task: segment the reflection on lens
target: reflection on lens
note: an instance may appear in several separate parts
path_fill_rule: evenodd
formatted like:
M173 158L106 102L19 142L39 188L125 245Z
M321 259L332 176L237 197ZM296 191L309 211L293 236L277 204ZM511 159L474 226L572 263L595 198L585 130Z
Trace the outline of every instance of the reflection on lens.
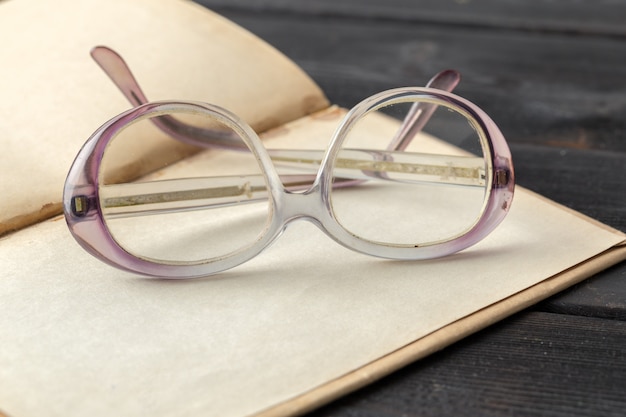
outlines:
M450 240L468 232L480 217L486 203L490 160L484 156L481 138L474 123L461 111L441 102L415 104L414 101L390 104L363 116L349 132L334 164L333 173L334 186L331 192L331 202L333 213L340 224L351 233L361 238L380 243L410 246L420 246ZM414 116L433 109L433 114L422 129L412 129Z
M123 128L109 144L104 154L99 175L99 197L106 226L120 246L135 256L161 263L192 263L213 260L249 246L255 242L267 227L270 211L266 184L261 168L243 140L233 130L209 114L180 113L166 116L160 115L144 118ZM183 143L184 139L195 136L209 144L213 137L235 143L235 149L198 147ZM171 130L166 125L173 120L179 128Z

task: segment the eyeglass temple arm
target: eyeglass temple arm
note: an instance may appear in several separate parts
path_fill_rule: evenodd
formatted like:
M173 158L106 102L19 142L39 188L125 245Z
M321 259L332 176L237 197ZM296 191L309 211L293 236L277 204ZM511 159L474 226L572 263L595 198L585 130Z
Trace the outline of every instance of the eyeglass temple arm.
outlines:
M149 102L125 61L117 52L106 46L96 46L91 51L92 57L134 107ZM232 148L243 148L240 139L232 132L224 132L217 130L199 128L185 124L170 116L162 116L151 120L157 127L169 135L183 142L206 147L208 145ZM410 109L402 124L387 147L388 150L404 150L413 139L424 127L432 115L436 107L435 105L426 103L414 103ZM460 74L453 70L444 70L435 75L425 86L451 92L460 81Z
M104 185L100 187L102 208L107 209L109 216L125 217L175 211L214 208L263 200L268 198L265 180L262 175L248 175L244 176L228 176L184 178L133 183ZM476 186L485 186L486 176L483 159L478 157L409 153L398 151L374 151L351 149L337 159L335 167L339 175L332 187L351 186L355 181L360 182L372 179L370 172L396 173L397 179L379 175L379 180L408 183L430 182L451 185ZM272 159L303 171L316 170L325 152L317 150L270 150ZM287 190L292 191L308 189L316 176L307 173L299 174L280 175L281 181ZM88 206L78 201L76 206Z
M435 110L437 106L430 103L419 102L412 105L395 135L387 148L389 150L405 150L414 138L425 126ZM438 73L427 83L426 87L433 88L450 92L457 86L461 78L460 73L454 70L445 70Z
M241 149L245 147L238 136L232 132L200 128L186 124L169 115L164 115L150 119L156 126L165 133L181 142L196 146L206 147L208 145L233 149ZM109 77L133 106L137 106L149 102L125 61L119 54L110 48L103 46L95 46L90 53L93 59Z

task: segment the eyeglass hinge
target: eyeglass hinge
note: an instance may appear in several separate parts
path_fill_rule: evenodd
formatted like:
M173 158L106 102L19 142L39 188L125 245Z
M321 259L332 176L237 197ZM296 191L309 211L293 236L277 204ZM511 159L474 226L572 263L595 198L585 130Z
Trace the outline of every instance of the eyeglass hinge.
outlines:
M71 201L71 210L73 214L77 217L84 217L89 210L89 200L87 196L83 195L74 196Z
M498 188L502 188L508 186L508 185L510 178L510 173L508 170L504 169L499 169L495 171L494 178L494 186Z

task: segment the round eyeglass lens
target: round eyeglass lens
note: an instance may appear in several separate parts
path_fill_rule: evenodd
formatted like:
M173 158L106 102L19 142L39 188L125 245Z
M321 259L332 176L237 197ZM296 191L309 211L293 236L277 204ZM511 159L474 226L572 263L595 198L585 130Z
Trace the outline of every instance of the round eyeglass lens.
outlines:
M117 243L132 255L158 263L193 263L204 262L223 257L252 245L266 231L271 211L271 204L268 198L266 180L255 157L241 137L218 116L208 112L178 112L170 114L153 114L126 126L112 139L105 151L99 174L99 199L106 226ZM183 143L186 138L200 139L208 145L200 147ZM232 147L218 147L209 145L216 139L227 139Z
M410 96L398 101L390 101L361 117L349 131L334 163L333 172L333 186L330 199L334 216L345 229L357 237L378 243L405 246L422 246L451 240L468 232L476 223L484 210L488 196L488 175L490 164L487 141L470 115L463 110L439 99Z

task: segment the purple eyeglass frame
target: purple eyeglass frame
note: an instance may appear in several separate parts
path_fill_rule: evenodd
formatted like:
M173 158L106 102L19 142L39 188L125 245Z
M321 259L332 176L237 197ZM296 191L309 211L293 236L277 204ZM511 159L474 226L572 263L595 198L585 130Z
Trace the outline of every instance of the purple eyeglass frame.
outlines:
M207 276L232 268L254 257L278 237L293 219L305 219L311 221L337 242L348 248L369 255L393 259L414 260L442 257L462 250L482 240L504 219L512 203L515 182L511 154L502 133L485 112L472 103L445 90L451 90L459 80L457 73L452 71L441 72L426 88L413 87L393 89L379 93L364 100L349 111L337 128L311 186L302 192L294 193L283 184L269 153L258 136L246 122L227 110L211 104L184 101L148 102L123 60L113 51L103 46L92 50L92 55L136 107L124 112L105 123L87 141L78 154L66 179L63 198L65 217L71 233L83 248L97 258L120 269L153 277L170 278L190 278ZM223 257L203 261L163 263L135 256L119 245L108 229L103 216L99 193L99 171L106 147L119 131L138 118L169 114L177 112L203 114L215 118L238 135L257 160L267 184L271 215L266 229L253 244ZM488 196L480 217L468 231L460 236L426 245L393 245L361 239L344 229L336 219L331 206L330 195L333 185L332 170L346 135L363 116L391 102L417 100L388 148L401 151L425 123L437 104L450 106L472 120L482 142L484 157L488 163L486 192ZM219 146L232 147L227 138L213 143L183 135L176 126L176 119L166 119L162 126L157 123L158 118L153 120L157 126L177 139L203 146Z

